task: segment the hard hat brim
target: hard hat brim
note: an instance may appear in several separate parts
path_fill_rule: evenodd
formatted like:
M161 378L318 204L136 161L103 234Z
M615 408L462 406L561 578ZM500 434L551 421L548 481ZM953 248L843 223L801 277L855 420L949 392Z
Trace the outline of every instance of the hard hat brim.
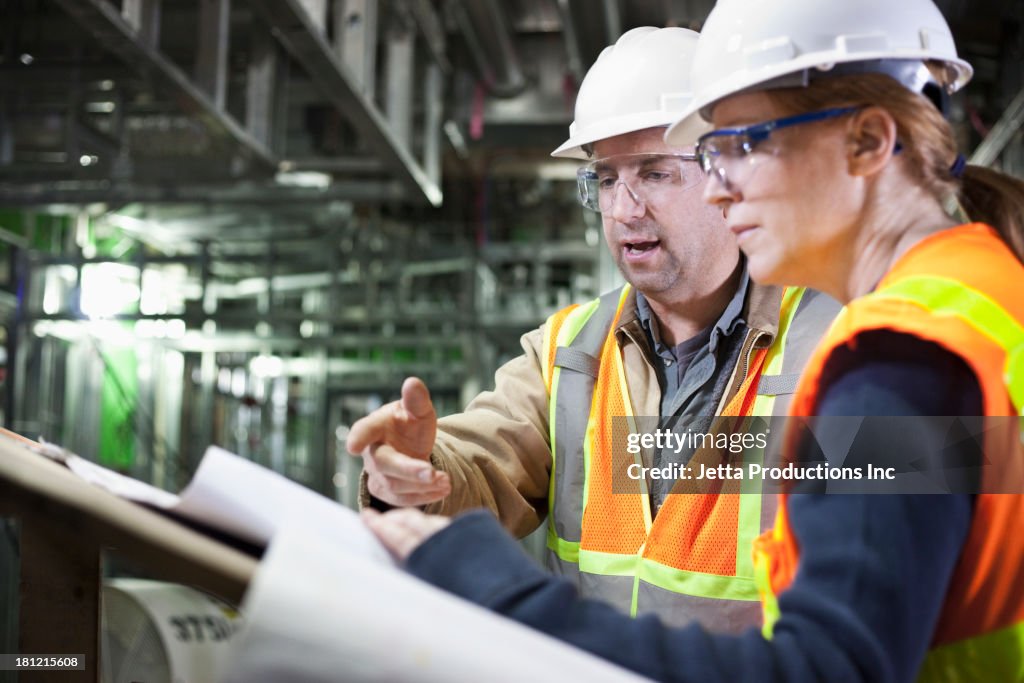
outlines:
M693 118L706 121L712 107L722 99L745 92L754 92L768 88L770 83L782 77L811 69L820 69L825 62L821 53L811 53L780 64L771 65L757 69L740 71L701 92L669 127L665 137L667 143L673 145L693 144L695 140ZM859 53L846 59L831 53L829 64L848 62L865 62L879 60L906 59L936 60L936 55L925 52L908 51L897 54L892 51L880 51L876 53ZM955 92L968 82L973 74L973 69L969 63L959 58L953 59L947 57L940 60L948 65L955 75L954 80L946 85L949 92Z

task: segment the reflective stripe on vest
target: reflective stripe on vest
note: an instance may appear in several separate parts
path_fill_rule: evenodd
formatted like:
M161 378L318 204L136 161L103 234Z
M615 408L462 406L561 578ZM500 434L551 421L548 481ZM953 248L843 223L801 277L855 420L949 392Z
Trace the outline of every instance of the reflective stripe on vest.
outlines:
M886 299L912 302L938 316L956 316L984 335L1006 352L1006 360L1003 379L1018 415L1024 416L1024 327L994 301L983 293L953 279L928 276L919 276L902 279L880 291L866 296L870 299Z
M919 337L954 352L972 369L982 390L986 417L1021 415L1021 349L1024 345L1024 307L1018 294L1024 279L1024 268L990 227L975 224L957 227L928 237L902 257L876 291L851 303L810 363L794 403L794 414L809 415L815 411L821 373L831 353L868 330L890 330ZM928 683L983 680L1024 681L1024 544L1019 533L1024 517L1024 495L982 493L975 497L972 524L947 591L930 650L917 678ZM763 603L766 638L770 637L774 623L781 617L776 596L790 584L797 571L799 551L788 525L785 496L781 496L775 528L757 540L755 566ZM993 420L986 432L986 477L1003 462L1018 468L1024 457L1020 433L1014 422Z
M543 355L550 364L545 370L549 378L549 435L552 457L552 472L549 484L548 546L556 545L558 556L572 557L572 562L576 562L582 518L584 475L581 452L576 456L585 439L586 418L589 413L594 377L587 373L572 371L563 374L558 362L558 351L571 348L577 353L586 354L588 349L599 348L620 299L624 300L628 292L628 285L620 294L612 292L581 306L572 307L555 314L546 325ZM576 396L576 401L555 401L556 396ZM550 569L558 571L559 567L552 565ZM596 350L591 356L596 360Z
M610 440L612 416L633 416L615 331L629 289L622 289L549 320L551 342L558 348L543 351L544 358L555 359L550 370L550 434L553 462L549 495L548 564L552 570L577 582L583 595L599 596L635 614L640 609L657 612L670 624L695 620L737 631L757 622L757 595L749 547L762 528L761 493L755 482L743 482L744 488L701 505L699 495L671 495L653 522L643 479L637 494L611 494ZM770 415L776 394L784 395L795 390L795 374L784 366L784 333L766 355L761 349L748 371L748 381L763 367L769 395L755 395L757 385L749 381L730 412L745 404L741 414ZM786 332L801 304L803 289L786 291L780 332ZM600 357L598 378L587 372L586 358ZM597 454L598 471L594 471L595 444L606 444ZM795 366L797 373L805 356Z

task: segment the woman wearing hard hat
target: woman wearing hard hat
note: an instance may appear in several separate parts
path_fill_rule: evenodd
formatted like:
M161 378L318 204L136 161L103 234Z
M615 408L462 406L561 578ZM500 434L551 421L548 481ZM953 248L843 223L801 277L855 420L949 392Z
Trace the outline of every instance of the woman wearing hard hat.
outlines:
M698 152L711 179L705 198L720 207L748 260L751 275L762 282L815 287L848 304L806 368L791 410L793 415L977 415L984 424L981 487L975 495L783 495L775 530L758 540L755 556L765 617L764 629L736 637L714 636L697 627L672 630L649 618L633 620L575 597L569 588L522 561L482 514L467 515L447 525L407 510L369 523L415 575L656 679L680 681L1024 681L1024 507L1019 468L1024 459L1018 416L1024 403L1024 182L964 163L941 111L946 96L969 81L972 67L957 57L950 30L932 1L720 0L705 25L694 62L695 99L690 112L666 134L670 144L693 142L687 132L698 115L716 127L699 139ZM806 459L807 440L794 435L790 459Z

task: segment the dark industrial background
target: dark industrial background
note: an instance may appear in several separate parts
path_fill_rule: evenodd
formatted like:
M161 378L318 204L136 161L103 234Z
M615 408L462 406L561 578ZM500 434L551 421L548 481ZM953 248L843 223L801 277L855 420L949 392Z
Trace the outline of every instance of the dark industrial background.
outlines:
M615 284L617 276L601 244L599 217L576 204L575 164L547 156L566 136L577 86L601 49L631 27L646 25L700 28L713 3L699 0L0 0L0 425L29 436L54 441L107 466L175 491L187 481L207 444L216 443L351 505L360 465L343 451L348 424L395 395L404 376L424 377L442 414L458 410L467 398L490 385L495 367L518 352L518 337L556 309ZM974 161L1024 175L1024 3L1019 0L939 0L964 57L976 67L974 81L954 99L952 117L962 148Z

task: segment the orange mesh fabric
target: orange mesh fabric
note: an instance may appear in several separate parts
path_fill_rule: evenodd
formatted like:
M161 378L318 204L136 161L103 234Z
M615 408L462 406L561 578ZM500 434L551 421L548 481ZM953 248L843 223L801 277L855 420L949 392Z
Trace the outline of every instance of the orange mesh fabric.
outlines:
M591 409L592 447L587 498L583 516L580 549L622 554L636 554L647 538L641 496L633 494L614 494L612 489L613 477L620 477L622 481L628 481L625 459L614 459L612 452L612 416L627 416L624 394L626 388L621 385L618 369L622 359L613 333L609 333L602 349L599 376L596 381ZM619 471L613 472L614 460L622 460L614 463Z
M653 524L650 540L644 554L652 560L681 570L727 576L736 575L736 551L739 504L738 494L722 494L708 493L696 494L676 493L669 496Z
M626 416L625 388L621 384L617 370L622 358L613 334L608 336L602 350L601 366L603 370L596 382L591 414L605 417L594 422L588 496L584 510L580 549L622 554L634 554L643 547L645 557L676 569L729 576L735 575L739 506L737 484L727 479L713 492L671 495L653 522L649 538L645 528L643 508L645 501L639 494L612 493L613 476L627 482L628 458L613 458L612 416ZM726 409L726 415L749 415L767 349L761 349L756 352L747 376L737 395ZM712 450L698 455L717 465L719 456Z
M712 482L680 482L681 486L676 486L657 516L644 554L652 560L682 570L729 576L735 575L740 501L737 481L725 479ZM737 393L723 411L723 416L750 416L767 350L763 348L755 353L746 378ZM711 467L728 461L728 456L713 449L700 449L689 462L695 470L700 464ZM718 420L716 429L729 428L728 423ZM732 427L739 428L741 423L738 419ZM708 486L713 484L715 488L709 491Z

